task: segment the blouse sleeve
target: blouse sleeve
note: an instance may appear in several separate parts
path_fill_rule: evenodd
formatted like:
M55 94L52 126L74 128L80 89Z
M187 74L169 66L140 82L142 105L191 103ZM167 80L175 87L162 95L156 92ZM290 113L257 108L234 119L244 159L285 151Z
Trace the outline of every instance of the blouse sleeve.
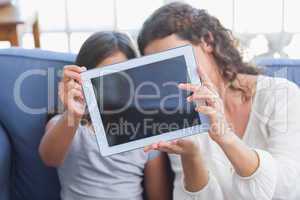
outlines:
M220 186L215 177L210 171L209 174L209 180L206 186L199 191L195 192L190 192L185 189L184 182L183 178L182 177L181 184L180 183L181 187L178 191L177 189L176 192L178 194L174 194L174 200L204 200L211 199L222 200L224 199L223 194L221 190Z
M273 108L266 126L268 135L267 136L267 150L254 149L258 155L260 162L260 164L256 172L251 177L240 177L238 174L234 173L233 178L233 186L236 190L235 194L237 199L251 200L258 199L262 200L281 199L294 199L293 194L297 193L296 188L300 173L300 158L299 154L300 150L300 108L299 104L300 100L300 92L298 86L288 81L284 81L272 92L275 99L273 102Z

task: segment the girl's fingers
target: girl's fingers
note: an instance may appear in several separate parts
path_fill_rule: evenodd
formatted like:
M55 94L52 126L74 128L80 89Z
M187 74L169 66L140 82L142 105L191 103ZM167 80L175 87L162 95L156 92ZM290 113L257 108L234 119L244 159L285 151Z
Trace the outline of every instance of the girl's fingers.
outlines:
M75 89L71 89L68 94L70 98L71 97L77 97L81 99L82 100L84 100L84 97L82 91L79 91Z
M81 78L80 73L79 73L72 71L65 71L63 77L63 81L66 82L70 81L70 79L74 79L75 80L79 83L83 82L81 80Z
M87 68L85 67L81 67L81 72L87 71Z
M68 65L66 66L65 66L63 70L65 71L63 72L68 71L73 71L79 73L83 72L81 71L86 71L86 68L85 67L81 67L74 65Z
M71 80L65 84L67 84L67 90L76 89L80 91L82 91L82 89L81 85L73 80Z

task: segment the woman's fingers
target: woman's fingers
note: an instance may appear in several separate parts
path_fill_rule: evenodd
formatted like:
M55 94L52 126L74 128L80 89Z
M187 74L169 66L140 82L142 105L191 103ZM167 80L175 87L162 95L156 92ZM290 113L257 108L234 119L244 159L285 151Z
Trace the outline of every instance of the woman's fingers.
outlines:
M156 144L147 145L149 146L144 147L144 152L148 152L152 150L157 150L158 146L158 144L154 143Z
M201 113L207 115L211 116L217 113L217 111L213 108L209 106L198 106L196 109L196 111Z
M192 145L192 141L185 139L181 139L176 141L177 145L183 148L190 147L188 146Z
M203 95L196 93L194 93L194 94L188 97L187 96L187 101L190 102L196 102L197 104L197 106L204 105L210 106L216 108L218 108L222 106L222 105L221 101L219 97L213 94L203 94ZM205 102L207 104L201 104L201 102ZM199 103L200 101L200 105Z
M194 156L198 154L199 152L198 146L192 141L187 139L178 139L180 140L166 141L162 141L156 144L152 145L150 145L144 148L144 151L147 152L151 150L156 150L164 152L171 154L186 155L190 155Z
M207 100L212 101L216 100L216 97L212 95L208 94L205 94L203 95L195 93L196 94L190 95L192 96L187 97L187 101L189 102L196 101Z
M148 152L152 150L151 145L146 146L144 148L144 152Z
M174 144L171 142L160 142L158 145L158 150L169 153L176 154L181 154L183 150L182 149L181 147L176 144Z
M178 86L178 88L184 90L192 92L195 92L199 90L200 89L200 85L197 85L189 83L180 83Z
M203 69L202 67L198 66L197 69L198 74L200 79L202 83L202 85L213 86L212 82L206 73Z
M179 154L181 154L182 150L177 144L172 141L170 142L165 142L161 141L161 142L146 146L145 148L144 146L144 151L147 152L151 151L152 150L156 150L168 153Z

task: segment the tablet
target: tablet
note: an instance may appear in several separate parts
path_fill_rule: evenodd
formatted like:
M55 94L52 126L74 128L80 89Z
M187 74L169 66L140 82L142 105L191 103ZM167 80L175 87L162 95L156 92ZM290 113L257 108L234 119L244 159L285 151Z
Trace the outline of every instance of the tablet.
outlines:
M200 80L197 74L197 67L192 46L188 45L173 49L111 65L86 71L81 74L83 82L82 86L88 109L95 132L100 152L104 156L115 154L140 148L161 141L167 141L189 136L200 133L207 132L209 125L207 117L195 111L195 107L194 103L189 103L186 99L191 93L178 89L178 84L189 82L195 84L200 84Z

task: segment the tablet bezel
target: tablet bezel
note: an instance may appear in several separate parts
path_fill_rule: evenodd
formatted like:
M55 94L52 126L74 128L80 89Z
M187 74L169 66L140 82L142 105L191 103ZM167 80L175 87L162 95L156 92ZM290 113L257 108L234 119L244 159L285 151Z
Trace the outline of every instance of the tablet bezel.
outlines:
M167 141L190 136L208 131L209 125L208 117L200 113L199 114L201 124L199 125L166 133L132 141L127 143L111 146L108 145L108 143L100 112L98 108L96 97L92 85L91 79L113 73L119 72L153 63L180 56L184 56L186 62L188 75L192 84L201 84L197 71L197 66L194 55L193 47L190 44L176 48L167 50L163 52L153 54L119 63L105 67L97 68L81 73L81 77L83 82L82 86L85 98L88 106L87 106L94 129L98 145L100 152L103 156L107 156L144 147L151 144L161 141Z

